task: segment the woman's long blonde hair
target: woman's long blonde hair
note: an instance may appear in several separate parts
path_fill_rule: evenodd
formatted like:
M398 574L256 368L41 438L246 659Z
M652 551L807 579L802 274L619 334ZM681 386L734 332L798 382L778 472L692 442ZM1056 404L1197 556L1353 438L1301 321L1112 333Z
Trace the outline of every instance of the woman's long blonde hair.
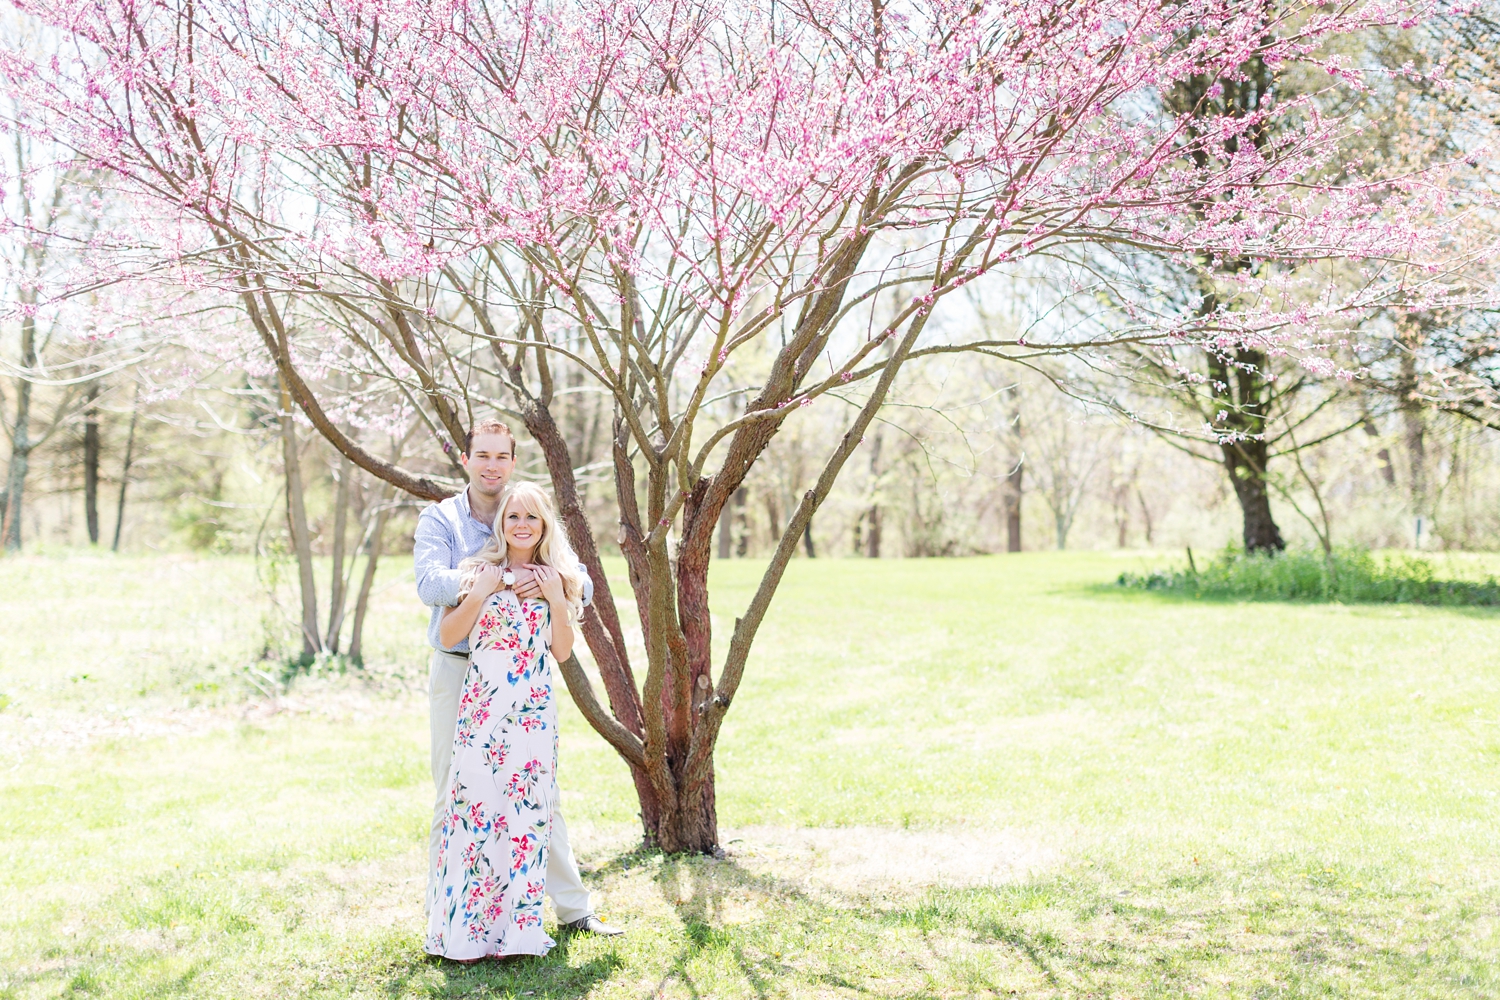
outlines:
M555 507L545 491L533 482L510 483L500 497L493 534L477 554L462 561L458 567L462 574L459 600L467 595L480 569L485 566L508 566L508 548L504 538L504 517L512 502L518 502L522 509L539 517L542 522L541 536L534 551L533 562L551 567L557 571L561 579L570 617L576 621L581 612L582 587L579 560L556 513Z

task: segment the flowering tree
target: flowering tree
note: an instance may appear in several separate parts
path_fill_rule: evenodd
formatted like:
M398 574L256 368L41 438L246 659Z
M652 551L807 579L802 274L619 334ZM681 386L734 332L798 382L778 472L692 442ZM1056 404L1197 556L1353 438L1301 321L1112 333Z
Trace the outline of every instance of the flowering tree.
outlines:
M1158 96L1180 79L1232 79L1248 61L1351 73L1321 53L1330 38L1413 14L1405 5L1133 0L704 2L577 0L272 0L256 6L213 0L17 2L58 34L50 52L5 52L3 75L27 112L17 127L45 131L109 173L137 213L110 265L140 280L180 282L237 300L257 344L313 427L354 463L419 497L447 496L454 482L385 462L343 429L393 406L416 412L451 449L476 406L516 413L543 452L565 520L599 586L583 627L610 705L606 711L576 661L563 665L574 700L632 769L647 836L669 851L714 848L713 749L759 628L798 540L910 361L940 353L1073 352L1098 340L1043 323L1023 338L974 337L939 306L957 289L1023 262L1079 246L1116 245L1194 261L1230 256L1250 262L1340 257L1405 261L1437 250L1403 205L1433 191L1409 176L1401 189L1319 182L1347 131L1296 100L1239 113L1169 111ZM706 577L715 526L727 503L782 427L811 407L845 427L789 518L761 582L715 663ZM582 374L614 403L613 470L621 534L646 654L642 682L579 499L573 459L556 420L561 373ZM1236 345L1319 355L1318 323L1366 301L1298 300L1248 266L1230 279L1256 284L1256 308L1140 318L1117 342Z

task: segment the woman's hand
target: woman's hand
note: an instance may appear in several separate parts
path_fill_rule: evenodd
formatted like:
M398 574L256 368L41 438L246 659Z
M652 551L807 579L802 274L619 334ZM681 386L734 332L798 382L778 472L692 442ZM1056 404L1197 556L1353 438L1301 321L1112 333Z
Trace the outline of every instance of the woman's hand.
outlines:
M555 568L539 564L535 564L530 567L542 592L542 597L552 605L555 611L559 611L567 604L560 575Z
M481 568L476 576L471 590L481 598L487 598L504 587L503 576L503 571L498 565L489 565Z

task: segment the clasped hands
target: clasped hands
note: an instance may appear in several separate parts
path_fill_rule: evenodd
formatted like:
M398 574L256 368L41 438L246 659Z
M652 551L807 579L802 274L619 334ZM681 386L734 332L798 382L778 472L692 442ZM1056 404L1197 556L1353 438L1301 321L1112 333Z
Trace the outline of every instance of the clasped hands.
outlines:
M516 581L508 588L503 579L504 569L494 565L482 567L474 583L474 589L486 597L503 589L511 589L522 599L544 600L555 606L565 603L561 577L555 568L540 564L522 564L510 567Z

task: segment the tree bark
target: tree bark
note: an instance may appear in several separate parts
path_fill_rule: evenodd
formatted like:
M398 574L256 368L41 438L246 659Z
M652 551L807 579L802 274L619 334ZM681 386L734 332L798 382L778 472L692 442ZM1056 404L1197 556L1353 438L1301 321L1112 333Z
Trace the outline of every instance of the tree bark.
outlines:
M111 552L118 552L121 538L126 496L132 462L139 408L139 386L137 384L133 399L131 416L128 427L126 448L123 458L117 505L117 513L111 548Z
M91 382L88 388L84 414L83 450L84 454L84 490L86 521L90 544L98 545L100 532L99 525L98 496L100 449L100 429L96 402L99 390L97 382Z
M283 386L281 394L281 410L280 417L289 532L298 566L301 606L302 656L307 663L322 649L316 598L316 586L298 450L290 396Z

